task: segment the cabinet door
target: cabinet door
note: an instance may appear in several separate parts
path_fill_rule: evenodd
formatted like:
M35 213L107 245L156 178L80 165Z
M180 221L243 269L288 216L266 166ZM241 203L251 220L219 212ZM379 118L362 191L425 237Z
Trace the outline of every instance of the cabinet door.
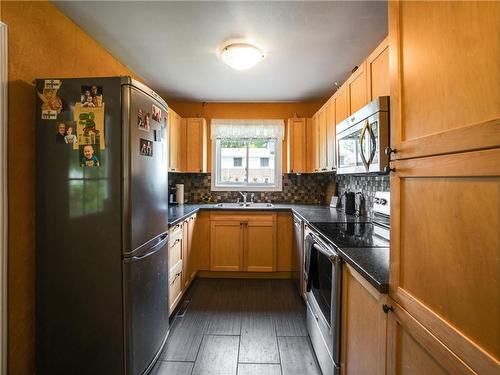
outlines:
M287 144L288 168L288 173L303 173L307 171L306 159L307 155L306 153L307 127L306 129L307 122L307 118L294 118L288 120L288 140Z
M381 294L366 281L361 275L348 265L344 263L342 273L342 306L341 333L341 368L344 375L366 374L381 375L386 375L386 340L387 316L384 312L382 307L386 300L386 296Z
M268 221L260 220L258 221L250 221L244 224L245 236L245 265L244 270L248 272L272 272L276 271L276 265L277 261L276 256L276 231L276 221Z
M326 166L327 170L331 171L335 169L335 146L336 134L335 111L335 99L331 99L326 108Z
M368 103L369 102L381 96L390 96L389 71L389 39L385 38L380 44L370 55L367 59L366 63L367 75L366 73L367 79Z
M391 147L398 152L392 156L401 159L431 155L500 147L500 33L498 29L498 15L500 11L500 2L446 2L390 1L389 6L390 69L391 91Z
M500 238L498 230L500 223L500 148L494 149L397 161L392 163L396 170L391 175L391 248L390 296L477 373L498 373L500 356L500 295Z
M210 213L205 211L206 212L200 212L197 214L196 223L194 226L193 243L192 247L195 254L196 262L197 269L206 271L210 271L210 238L211 234L210 221Z
M319 139L318 144L319 166L320 171L327 171L326 164L327 163L326 156L326 129L327 125L326 120L326 109L324 108L319 112L318 119L318 135Z
M316 161L317 161L316 154L317 149L316 148L316 116L311 117L313 118L307 120L307 169L308 173L317 172L317 168Z
M359 65L358 69L351 75L347 82L349 114L353 114L364 106L368 103L367 98L367 90L366 65L366 61Z
M206 172L207 166L207 128L205 119L201 118L188 118L186 121L186 172L191 173L195 173Z
M277 242L279 245L277 248L277 271L288 271L288 272L293 270L292 264L293 260L293 218L291 213L285 212L277 212Z
M394 311L388 313L388 322L387 375L449 375L462 374L469 375L476 374L457 357L444 345L415 319L403 309L396 302L390 302Z
M177 144L178 172L186 172L186 147L187 143L186 132L186 120L177 115L176 118L178 138Z
M346 84L343 84L335 94L335 124L340 123L348 117L348 100L347 93Z
M185 239L187 250L185 259L187 264L185 271L186 273L186 278L187 282L184 286L185 289L192 281L195 277L197 272L197 268L196 255L194 245L194 232L197 220L196 214L187 219L186 225Z
M224 221L211 221L211 238L210 261L210 271L243 271L243 222L230 220L231 221Z
M178 171L178 156L179 130L177 126L176 113L171 109L169 109L168 117L169 131L169 171L174 172Z

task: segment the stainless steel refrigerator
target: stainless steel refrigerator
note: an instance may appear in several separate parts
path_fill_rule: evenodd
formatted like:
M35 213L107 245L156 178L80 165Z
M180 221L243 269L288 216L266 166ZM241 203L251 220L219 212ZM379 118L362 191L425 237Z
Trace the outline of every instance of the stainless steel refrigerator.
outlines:
M36 349L38 374L143 374L150 370L161 351L168 335L168 181L167 104L152 90L128 77L56 79L36 79L36 142L37 196L36 225L37 230L36 265Z

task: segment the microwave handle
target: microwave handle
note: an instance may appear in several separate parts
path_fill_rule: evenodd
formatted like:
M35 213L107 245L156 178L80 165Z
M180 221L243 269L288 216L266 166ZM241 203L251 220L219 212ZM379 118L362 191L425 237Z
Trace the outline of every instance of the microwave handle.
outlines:
M364 165L367 172L369 171L369 163L366 159L363 149L363 141L365 134L365 133L369 127L369 123L368 120L369 119L365 120L365 124L361 131L359 138L360 152L360 154L363 164Z
M369 124L368 129L371 141L372 146L371 149L370 157L368 161L368 166L370 166L375 156L376 150L376 141L374 133L372 128L372 124Z

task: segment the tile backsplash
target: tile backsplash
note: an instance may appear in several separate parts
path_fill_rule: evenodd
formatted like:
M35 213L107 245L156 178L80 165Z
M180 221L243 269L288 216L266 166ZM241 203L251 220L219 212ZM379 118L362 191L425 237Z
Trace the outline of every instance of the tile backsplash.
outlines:
M279 192L255 192L254 202L290 203L327 204L336 182L338 187L338 195L341 196L345 191L362 192L365 199L365 211L368 216L372 215L373 199L376 191L389 191L389 175L374 176L336 175L332 173L324 174L283 174L283 190ZM240 195L235 191L211 191L211 175L206 173L193 174L169 173L169 184L184 184L184 195L185 201L190 203L213 202L236 202Z
M302 203L315 204L322 203L329 180L328 175L312 174L285 174L282 181L283 189L281 192L254 192L254 202L289 203ZM211 191L211 175L206 173L202 174L191 174L169 173L169 184L184 184L184 194L186 202L195 203L206 202L208 197L213 202L236 202L240 196L237 191Z

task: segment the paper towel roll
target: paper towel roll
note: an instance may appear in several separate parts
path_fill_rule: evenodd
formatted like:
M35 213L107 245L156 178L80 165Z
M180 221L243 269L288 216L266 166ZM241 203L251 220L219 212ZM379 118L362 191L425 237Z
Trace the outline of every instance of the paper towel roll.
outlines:
M176 184L176 200L178 204L184 204L184 184Z

